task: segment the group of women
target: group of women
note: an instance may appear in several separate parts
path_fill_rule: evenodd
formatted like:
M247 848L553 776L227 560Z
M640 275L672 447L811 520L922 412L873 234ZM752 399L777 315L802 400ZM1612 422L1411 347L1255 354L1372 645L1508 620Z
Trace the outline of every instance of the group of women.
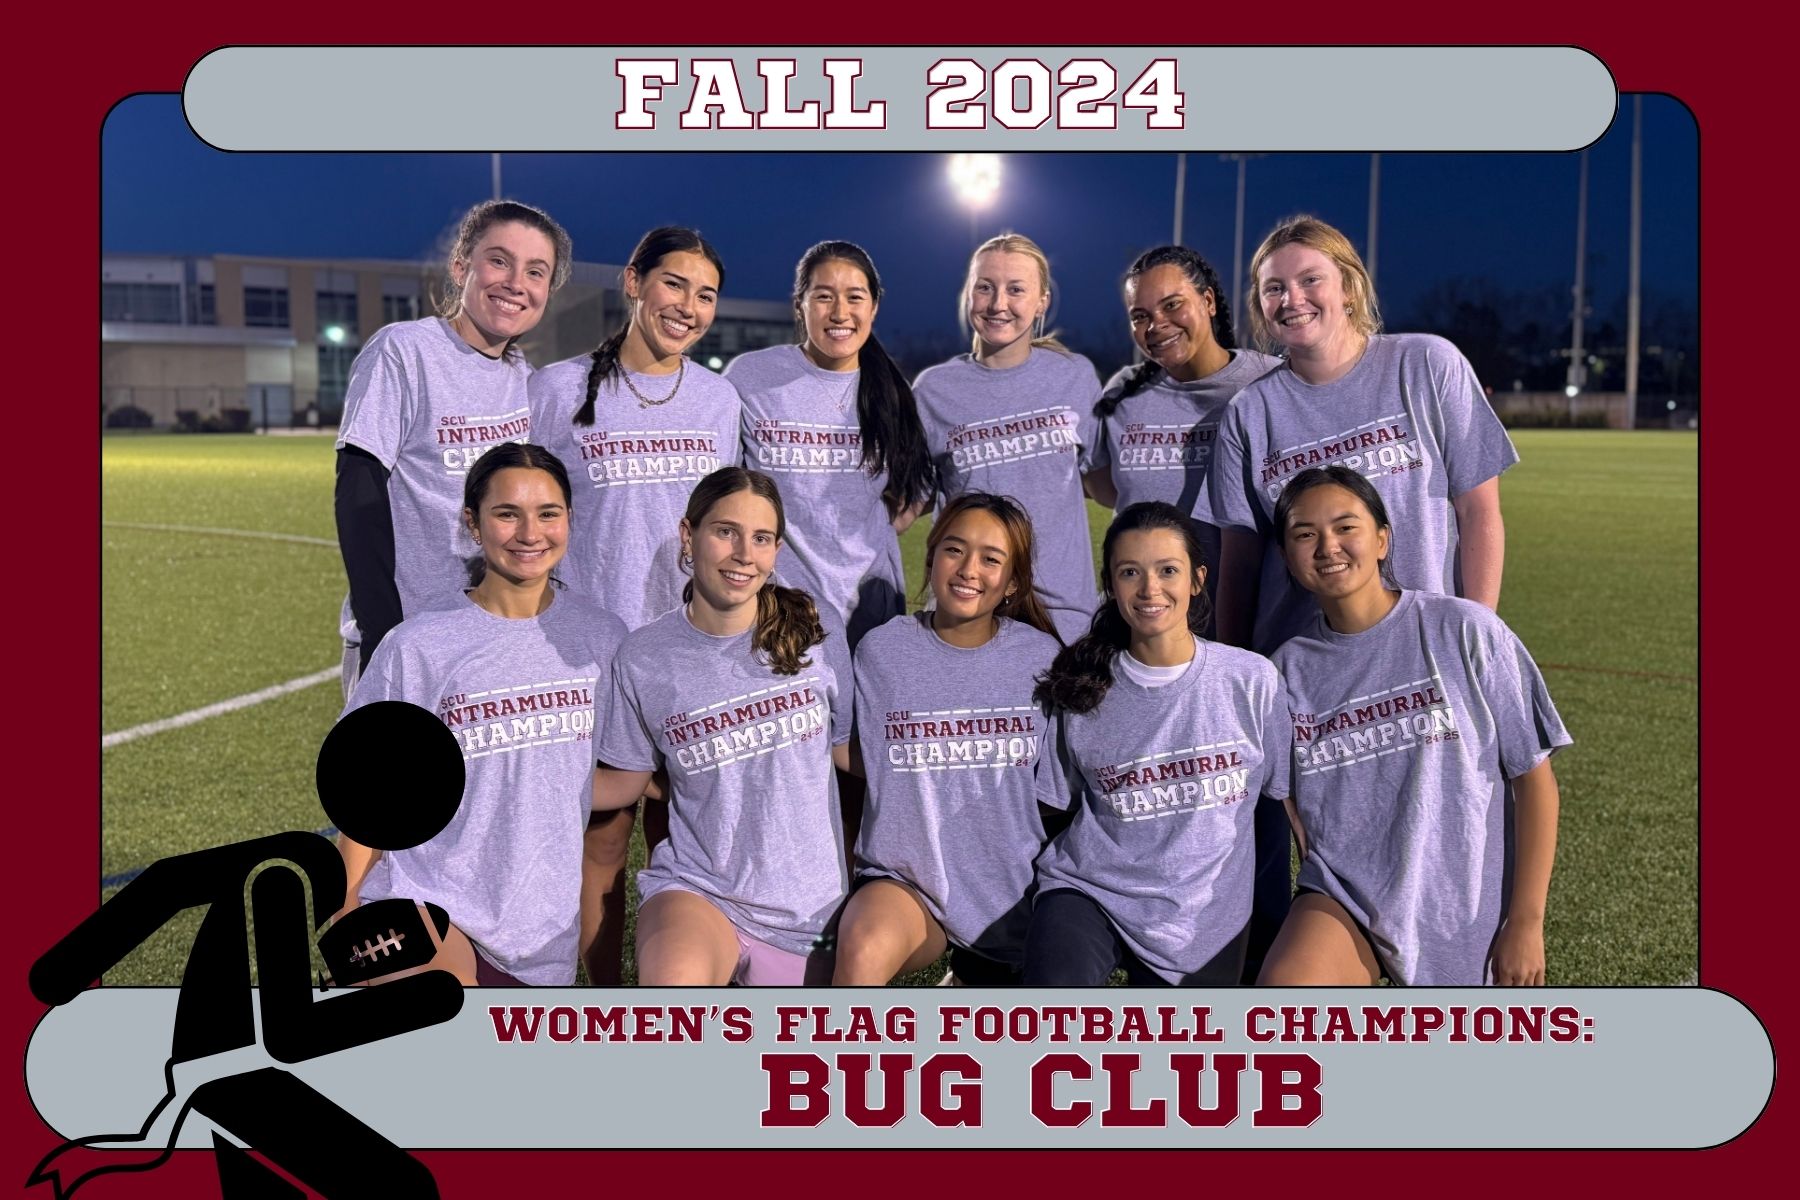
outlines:
M1193 250L1160 246L1129 266L1123 300L1142 362L1102 386L1092 365L1045 332L1053 285L1044 251L1017 233L990 239L971 258L961 297L971 350L908 380L873 335L883 287L868 253L848 241L819 242L800 259L792 288L797 342L740 355L718 376L685 357L711 325L725 274L719 253L692 229L647 232L622 273L629 318L590 355L532 372L516 350L570 270L569 237L541 210L498 200L471 209L453 246L443 316L383 327L356 360L340 433L337 511L351 589L345 620L348 706L403 699L437 712L460 742L469 780L455 823L425 846L384 855L344 840L350 904L392 896L442 905L454 922L438 963L469 983L571 984L579 955L595 984L622 975L625 852L638 809L649 851L633 941L640 984L880 984L951 954L950 982L1096 985L1121 970L1136 984L1543 982L1543 917L1555 842L1557 792L1548 757L1569 740L1529 655L1496 616L1503 542L1496 479L1517 458L1462 357L1441 338L1382 334L1371 280L1346 238L1305 217L1272 231L1252 261L1252 330L1272 355L1237 348L1224 284ZM898 536L930 512L921 610L908 614ZM1095 588L1086 497L1114 508ZM1290 827L1301 852L1298 899L1292 898Z

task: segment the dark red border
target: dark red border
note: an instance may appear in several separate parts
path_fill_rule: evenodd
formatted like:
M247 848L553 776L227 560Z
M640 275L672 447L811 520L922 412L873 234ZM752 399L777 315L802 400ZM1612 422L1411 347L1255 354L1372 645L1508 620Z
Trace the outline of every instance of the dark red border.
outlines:
M11 471L13 591L16 671L11 778L14 865L6 883L10 921L3 1007L8 1041L21 1053L42 1010L25 987L29 961L93 906L98 873L98 556L89 539L99 522L94 426L99 131L109 107L133 91L178 91L190 64L220 44L316 41L321 12L291 8L280 14L207 5L137 10L126 21L70 5L45 16L46 28L16 31L10 128L16 174L7 227L12 265L4 303L16 334L9 426L22 470ZM1708 26L1702 13L1674 26L1639 5L1613 5L1614 15L1535 1L1502 7L1431 4L1338 5L1325 17L1217 6L1068 6L1062 26L1041 6L982 16L971 5L907 4L906 39L956 45L1259 43L1280 32L1318 43L1466 42L1581 45L1603 58L1623 91L1666 91L1691 107L1701 128L1705 388L1710 402L1702 452L1703 518L1710 563L1736 555L1763 525L1784 528L1783 512L1761 513L1753 484L1786 465L1778 456L1750 455L1754 411L1787 417L1781 378L1751 378L1753 358L1790 328L1788 289L1765 286L1785 272L1787 225L1768 219L1788 198L1774 163L1786 153L1759 80L1777 79L1771 37L1752 23ZM668 1186L738 1188L759 1177L803 1190L914 1197L946 1184L962 1189L1054 1181L1059 1192L1250 1184L1264 1195L1337 1178L1387 1190L1397 1178L1455 1180L1457 1190L1570 1191L1585 1187L1700 1190L1777 1173L1787 1110L1779 1089L1760 1123L1728 1146L1705 1152L1311 1153L1287 1155L1087 1152L716 1152L682 1157L620 1152L438 1152L426 1155L446 1196L560 1193L583 1185L642 1194ZM1750 608L1750 596L1778 588L1705 589L1702 981L1743 999L1779 1038L1792 1019L1781 967L1788 952L1775 879L1792 823L1779 771L1751 772L1781 758L1786 710L1752 721L1730 697L1768 671L1787 635L1778 603ZM435 39L412 18L363 7L345 29L359 41L537 42L562 30L598 44L856 44L897 38L888 8L867 3L819 11L749 3L709 14L704 6L585 9L575 25L544 8L503 29L491 8L438 5ZM5 1090L3 1185L18 1185L53 1141L21 1088ZM182 1155L152 1176L93 1184L94 1197L213 1194L206 1155ZM463 80L437 98L449 120L460 97L497 89L530 118L531 79ZM1357 100L1354 79L1281 78L1268 86L1315 96L1322 113ZM1705 1031L1670 1029L1669 1054L1707 1054ZM1722 337L1749 311L1761 315L1746 338ZM595 1073L595 1091L621 1086ZM1792 559L1787 537L1774 561Z

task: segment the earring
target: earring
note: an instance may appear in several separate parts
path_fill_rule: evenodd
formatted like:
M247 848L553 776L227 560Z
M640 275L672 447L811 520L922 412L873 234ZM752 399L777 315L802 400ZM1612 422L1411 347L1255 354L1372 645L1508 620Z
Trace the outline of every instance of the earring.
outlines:
M1354 306L1349 304L1345 304L1345 316L1353 316L1355 312Z
M685 550L681 552L679 559L681 570L692 572L693 564L693 559L690 553Z

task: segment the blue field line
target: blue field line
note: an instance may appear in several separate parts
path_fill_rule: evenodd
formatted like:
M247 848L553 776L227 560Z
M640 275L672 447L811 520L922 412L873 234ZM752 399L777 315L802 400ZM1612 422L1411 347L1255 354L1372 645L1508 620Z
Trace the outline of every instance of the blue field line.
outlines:
M140 867L111 876L102 877L101 884L103 890L122 887L131 882L143 873L148 867ZM329 838L334 836L339 832L335 826L328 826L314 831L318 835Z

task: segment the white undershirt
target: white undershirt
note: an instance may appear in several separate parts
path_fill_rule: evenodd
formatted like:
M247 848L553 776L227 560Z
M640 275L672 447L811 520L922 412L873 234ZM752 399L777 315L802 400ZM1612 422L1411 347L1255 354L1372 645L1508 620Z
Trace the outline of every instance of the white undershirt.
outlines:
M1128 650L1123 650L1116 660L1123 675L1137 685L1150 689L1162 687L1174 682L1184 675L1195 659L1171 666L1153 666L1135 658ZM1198 645L1194 658L1198 657Z

